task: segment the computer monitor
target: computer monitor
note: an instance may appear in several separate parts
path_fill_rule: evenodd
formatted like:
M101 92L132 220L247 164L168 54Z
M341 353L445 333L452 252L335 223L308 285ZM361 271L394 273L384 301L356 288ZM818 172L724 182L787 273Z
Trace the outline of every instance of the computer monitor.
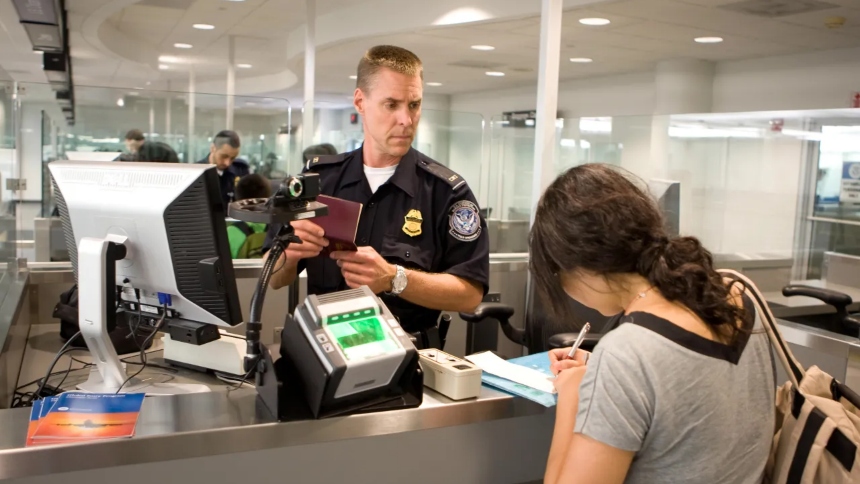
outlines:
M680 232L680 182L674 180L652 179L648 182L649 191L655 199L659 208L664 215L667 233L672 236L678 236Z
M79 289L79 316L81 332L98 368L102 382L89 382L85 390L112 392L122 387L123 391L140 391L133 382L122 386L126 376L108 336L108 324L115 315L117 287L122 287L121 298L131 304L139 304L144 312L173 319L223 326L235 326L243 321L226 230L226 209L223 205L217 173L214 166L193 164L83 162L58 161L49 164L66 241ZM146 387L146 393L182 393L175 388L162 392Z

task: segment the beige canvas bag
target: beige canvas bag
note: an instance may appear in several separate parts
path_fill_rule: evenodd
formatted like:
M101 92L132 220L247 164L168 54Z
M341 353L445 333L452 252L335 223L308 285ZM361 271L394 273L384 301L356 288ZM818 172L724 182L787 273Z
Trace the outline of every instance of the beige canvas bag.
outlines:
M796 359L781 334L773 316L761 293L752 281L735 271L721 270L721 274L744 284L747 294L752 300L766 330L776 356L789 376L789 381L776 390L776 428L770 456L766 470L766 481L775 484L827 484L860 483L860 396L814 365L805 371Z

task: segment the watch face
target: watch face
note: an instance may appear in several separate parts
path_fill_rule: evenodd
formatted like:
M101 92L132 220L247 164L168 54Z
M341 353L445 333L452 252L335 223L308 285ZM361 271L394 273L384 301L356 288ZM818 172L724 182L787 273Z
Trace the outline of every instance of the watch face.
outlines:
M401 292L405 289L407 281L405 271L399 268L392 282L392 285L395 292Z

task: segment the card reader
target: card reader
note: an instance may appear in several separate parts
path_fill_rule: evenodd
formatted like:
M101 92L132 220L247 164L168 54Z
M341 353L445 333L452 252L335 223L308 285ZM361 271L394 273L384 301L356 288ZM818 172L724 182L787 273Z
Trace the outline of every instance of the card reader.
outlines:
M439 349L429 349L419 350L419 363L424 373L424 385L444 395L453 400L459 400L476 397L480 394L482 370L469 362L438 350Z

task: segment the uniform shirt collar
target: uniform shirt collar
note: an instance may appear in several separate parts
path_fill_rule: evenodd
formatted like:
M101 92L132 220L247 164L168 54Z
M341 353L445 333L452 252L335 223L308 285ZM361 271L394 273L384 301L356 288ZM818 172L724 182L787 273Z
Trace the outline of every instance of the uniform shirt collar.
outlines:
M416 149L410 148L410 150L403 156L389 182L402 190L411 197L414 197L416 188L416 179L415 170L418 156ZM344 184L358 183L364 180L363 145L353 153L355 153L345 171L343 181Z

